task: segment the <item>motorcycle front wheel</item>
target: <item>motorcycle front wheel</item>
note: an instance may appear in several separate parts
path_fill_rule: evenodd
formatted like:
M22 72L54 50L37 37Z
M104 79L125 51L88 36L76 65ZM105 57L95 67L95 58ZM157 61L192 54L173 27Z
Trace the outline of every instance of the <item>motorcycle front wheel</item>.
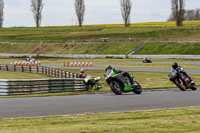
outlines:
M122 88L120 84L116 81L111 81L109 85L110 85L111 90L117 95L122 95Z
M191 87L190 87L193 91L197 90L197 87L195 83L191 84Z
M133 90L134 93L137 94L141 94L142 92L142 88L140 84L136 81L135 80L134 84L137 84Z

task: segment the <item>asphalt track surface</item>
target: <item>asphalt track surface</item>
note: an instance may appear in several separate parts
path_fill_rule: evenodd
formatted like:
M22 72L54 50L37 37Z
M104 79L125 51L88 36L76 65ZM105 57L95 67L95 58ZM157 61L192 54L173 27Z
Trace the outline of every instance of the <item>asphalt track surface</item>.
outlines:
M153 91L145 91L140 95L136 95L131 92L129 93L118 96L113 93L97 94L93 94L70 96L57 96L47 97L25 98L0 98L0 118L6 118L27 117L38 117L51 116L70 115L74 114L95 113L113 112L128 111L142 110L163 109L169 108L192 107L200 107L200 90L195 91L189 90L183 92L178 89L169 89L171 90Z

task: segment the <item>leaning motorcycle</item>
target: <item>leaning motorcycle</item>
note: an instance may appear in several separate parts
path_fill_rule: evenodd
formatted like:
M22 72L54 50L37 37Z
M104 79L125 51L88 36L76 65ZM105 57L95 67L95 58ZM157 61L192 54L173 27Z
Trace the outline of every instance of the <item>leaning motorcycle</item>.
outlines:
M108 70L104 76L107 83L110 87L113 92L117 95L122 95L122 93L133 92L136 94L141 94L142 92L142 88L140 84L136 81L133 80L133 85L131 85L130 80L128 77L124 77L121 73L115 73L115 71L113 70ZM134 74L131 74L131 78L134 79Z
M98 90L102 88L101 84L99 83L100 77L92 78L91 76L87 76L84 80L84 81L86 85L87 90Z
M168 75L171 82L173 82L180 90L185 91L187 89L191 89L195 91L196 89L197 91L197 87L195 83L190 81L190 79L180 71L183 71L183 67L182 69L177 71L178 70L172 70L172 72Z

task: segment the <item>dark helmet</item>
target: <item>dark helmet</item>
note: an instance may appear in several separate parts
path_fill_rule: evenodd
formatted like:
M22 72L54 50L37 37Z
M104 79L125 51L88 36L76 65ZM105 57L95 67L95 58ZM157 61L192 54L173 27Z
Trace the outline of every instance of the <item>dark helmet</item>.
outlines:
M80 73L84 73L85 71L85 69L81 69L80 72Z
M105 70L106 71L110 69L113 69L112 66L111 67L110 65L106 67Z
M176 62L175 61L172 65L173 70L174 69L177 69L178 67L178 63Z

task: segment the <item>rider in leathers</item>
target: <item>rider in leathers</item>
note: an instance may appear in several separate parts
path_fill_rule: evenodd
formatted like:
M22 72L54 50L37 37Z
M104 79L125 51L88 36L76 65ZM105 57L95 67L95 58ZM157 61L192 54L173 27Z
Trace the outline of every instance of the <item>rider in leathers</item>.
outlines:
M170 71L177 71L183 73L185 76L189 78L189 82L191 83L195 83L194 82L191 78L184 70L181 66L179 66L177 62L174 62L172 65L172 70Z
M108 66L105 69L106 72L109 72L113 70L115 73L122 73L123 76L129 78L131 85L133 85L133 80L128 72L124 72L122 70L119 70L118 68L112 68L112 66ZM123 73L122 72L123 72Z

